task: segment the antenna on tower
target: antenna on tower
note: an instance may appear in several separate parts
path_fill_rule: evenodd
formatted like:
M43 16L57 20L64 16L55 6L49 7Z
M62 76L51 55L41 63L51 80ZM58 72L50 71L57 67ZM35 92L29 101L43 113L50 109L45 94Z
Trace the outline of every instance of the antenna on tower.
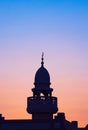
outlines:
M41 61L42 59L41 64L42 68L44 65L44 52L42 52L42 56Z

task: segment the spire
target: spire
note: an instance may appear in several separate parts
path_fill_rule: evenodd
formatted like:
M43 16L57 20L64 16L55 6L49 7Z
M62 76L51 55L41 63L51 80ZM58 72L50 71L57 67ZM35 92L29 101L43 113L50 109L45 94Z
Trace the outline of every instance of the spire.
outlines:
M42 59L41 64L42 68L44 65L44 52L42 52L42 56L41 61Z

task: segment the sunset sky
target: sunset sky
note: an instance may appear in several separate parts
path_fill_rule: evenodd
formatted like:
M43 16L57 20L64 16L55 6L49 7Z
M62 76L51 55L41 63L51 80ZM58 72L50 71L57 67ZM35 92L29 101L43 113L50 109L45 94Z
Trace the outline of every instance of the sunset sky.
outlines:
M58 105L60 113L65 111L66 119L70 121L75 120L79 120L79 126L85 126L88 122L88 0L0 0L0 111L6 119L19 119L32 118L26 111L27 101L26 101L28 96L32 96L31 88L33 88L34 79L35 73L41 64L41 55L44 51L44 58L45 66L50 73L51 81L51 87L54 88L53 95L58 97Z

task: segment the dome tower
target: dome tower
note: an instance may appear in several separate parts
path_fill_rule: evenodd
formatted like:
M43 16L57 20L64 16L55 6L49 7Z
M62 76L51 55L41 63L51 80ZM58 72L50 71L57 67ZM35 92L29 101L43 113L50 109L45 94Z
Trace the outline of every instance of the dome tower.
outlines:
M28 97L27 100L27 112L31 114L32 114L32 119L53 119L53 114L57 112L58 108L57 107L57 98L52 96L52 92L53 90L54 89L50 88L50 76L47 70L44 66L44 57L43 59L44 54L42 54L42 59L41 57L42 63L41 61L41 66L37 71L35 75L35 77L34 84L35 86L36 87L32 88L33 95L32 97Z

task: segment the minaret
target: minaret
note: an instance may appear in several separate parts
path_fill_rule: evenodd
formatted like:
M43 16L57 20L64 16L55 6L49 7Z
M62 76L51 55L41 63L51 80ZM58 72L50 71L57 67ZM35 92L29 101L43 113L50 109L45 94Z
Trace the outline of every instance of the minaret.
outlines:
M52 96L52 92L53 90L54 89L50 88L50 76L47 70L44 66L44 55L42 52L41 65L41 66L37 71L35 75L34 88L32 88L33 95L32 97L28 97L27 100L27 112L31 114L32 114L32 119L36 119L36 120L40 119L41 121L41 119L52 120L53 118L53 114L54 114L58 111L57 104L57 98Z

